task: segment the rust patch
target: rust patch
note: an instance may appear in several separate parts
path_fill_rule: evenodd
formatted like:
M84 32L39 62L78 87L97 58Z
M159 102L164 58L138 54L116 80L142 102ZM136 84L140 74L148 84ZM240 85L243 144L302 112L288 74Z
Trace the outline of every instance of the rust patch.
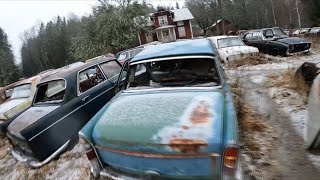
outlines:
M201 148L206 147L209 145L205 142L201 140L193 139L174 139L170 140L169 146L175 151L178 151L184 153L195 153L199 152Z
M189 126L184 125L180 128L187 130L189 129Z
M194 109L193 110L191 115L190 120L193 124L198 124L205 123L209 122L209 119L211 116L208 109L209 107L208 103L205 101L200 101L199 105Z

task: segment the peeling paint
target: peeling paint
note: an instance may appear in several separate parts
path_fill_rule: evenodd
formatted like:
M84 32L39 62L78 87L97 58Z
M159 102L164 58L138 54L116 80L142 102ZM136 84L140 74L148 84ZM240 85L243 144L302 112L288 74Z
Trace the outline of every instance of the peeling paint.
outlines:
M190 120L193 124L203 123L207 123L209 121L210 115L208 111L208 105L206 101L200 101L199 105L193 110L191 115Z
M212 99L208 98L208 96L203 96L195 96L187 106L183 113L178 122L172 125L163 128L156 134L151 138L155 141L159 141L163 144L167 144L173 151L185 153L195 153L208 146L208 139L213 137L214 135L213 127L214 119L213 105L214 103Z
M175 139L171 139L169 145L174 151L178 151L184 153L194 153L199 152L202 147L205 147L209 145L205 142L201 140L193 139L177 139L173 138Z

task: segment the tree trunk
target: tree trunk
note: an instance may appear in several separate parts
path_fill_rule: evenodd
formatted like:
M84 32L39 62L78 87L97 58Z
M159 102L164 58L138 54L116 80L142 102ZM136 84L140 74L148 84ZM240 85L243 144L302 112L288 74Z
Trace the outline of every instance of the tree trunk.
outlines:
M271 4L272 14L273 14L274 26L277 26L277 23L274 10L273 1L274 0L270 0Z
M298 25L300 29L301 27L301 19L299 9L299 2L300 1L296 0L296 4L295 2L297 14L298 20Z

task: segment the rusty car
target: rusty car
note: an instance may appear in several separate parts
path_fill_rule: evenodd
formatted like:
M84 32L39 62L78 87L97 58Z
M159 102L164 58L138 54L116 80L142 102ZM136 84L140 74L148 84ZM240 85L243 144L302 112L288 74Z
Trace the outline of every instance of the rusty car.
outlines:
M73 148L78 143L78 132L97 111L115 95L114 87L122 66L114 59L110 57L100 56L98 60L86 63L79 63L64 67L47 76L41 80L37 87L36 93L31 107L18 116L9 124L6 134L13 147L10 151L14 158L35 168L40 167L50 161L54 158L58 158L61 154Z
M273 27L275 28L269 28L257 30L253 30L248 32L244 35L243 40L247 45L256 47L258 48L260 52L276 56L279 55L283 56L287 56L300 52L308 52L311 46L311 42L308 42L307 40L297 37L288 37L282 29L277 27Z
M94 177L105 176L111 179L167 179L177 178L184 179L201 178L216 179L224 177L234 177L238 172L238 155L239 151L238 136L238 128L233 98L230 91L230 85L213 46L208 39L198 39L167 43L146 49L138 54L132 59L125 62L119 78L125 78L122 85L119 80L117 88L120 92L101 109L83 128L79 133L81 143L91 164L91 171Z
M0 104L1 104L7 101L10 97L12 93L12 91L14 87L17 82L10 84L4 87L0 87Z
M22 112L31 106L34 95L35 94L36 86L39 82L41 78L41 76L34 76L29 78L28 78L15 83L14 84L10 93L10 97L3 103L0 106L0 118L1 134L5 134L4 133L2 129L11 122L10 119Z

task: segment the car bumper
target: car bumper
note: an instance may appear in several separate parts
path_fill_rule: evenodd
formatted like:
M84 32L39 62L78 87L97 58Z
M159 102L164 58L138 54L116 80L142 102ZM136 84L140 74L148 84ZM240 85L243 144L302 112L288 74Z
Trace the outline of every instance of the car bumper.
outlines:
M44 161L40 161L35 158L31 155L28 155L20 149L16 147L14 147L11 149L9 149L10 153L16 160L20 162L25 163L30 166L34 168L38 168L49 162L56 157L68 147L69 141L68 141L55 152L46 159Z
M241 59L246 58L252 56L258 55L258 52L255 52L251 53L243 54L231 55L227 57L227 62L231 62L232 61Z
M309 51L309 50L311 47L311 43L301 43L303 44L298 44L290 45L289 49L289 53L291 54L295 54L296 53Z

